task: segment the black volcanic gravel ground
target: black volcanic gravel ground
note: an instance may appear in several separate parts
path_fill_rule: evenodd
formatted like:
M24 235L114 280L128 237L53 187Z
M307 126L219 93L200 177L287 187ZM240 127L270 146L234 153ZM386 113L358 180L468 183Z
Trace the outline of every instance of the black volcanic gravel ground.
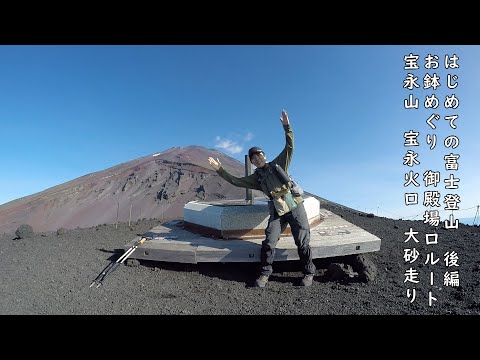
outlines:
M0 235L0 314L273 314L369 314L480 314L480 227L460 225L458 230L438 229L439 239L436 245L425 245L425 234L433 231L421 221L399 221L376 217L368 217L346 209L323 205L352 223L382 238L381 251L366 255L376 266L379 274L370 282L328 280L326 269L331 262L341 262L345 258L327 259L316 259L317 271L313 286L304 289L295 285L301 275L297 261L275 263L274 273L265 289L251 288L258 265L249 263L179 264L156 262L141 262L140 266L121 266L107 278L101 288L89 287L92 281L106 265L120 256L124 246L139 234L147 231L159 223L155 220L145 220L135 224L132 230L126 224L97 226L93 228L72 230L58 237L55 233L36 234L32 238L14 239L14 234ZM460 286L443 286L443 274L447 271L458 271ZM404 271L411 266L420 273L420 283L408 285L405 281ZM415 247L421 256L414 264L405 264L403 257L404 249ZM444 253L453 251L458 254L458 267L446 267L443 259ZM419 232L416 243L404 241L410 227ZM408 287L416 289L416 299L411 304L405 293ZM439 260L435 265L424 264L431 251ZM428 300L429 290L437 300L429 307ZM430 271L434 271L434 286L429 283Z

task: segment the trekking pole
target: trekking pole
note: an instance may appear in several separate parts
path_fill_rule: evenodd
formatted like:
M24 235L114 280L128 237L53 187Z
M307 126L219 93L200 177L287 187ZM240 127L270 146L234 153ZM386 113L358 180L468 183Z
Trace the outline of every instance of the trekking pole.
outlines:
M135 244L131 247L115 262L113 262L106 267L92 283L90 287L96 282L97 284L97 288L101 286L107 275L111 274L113 271L117 269L119 265L123 263L136 249L137 247L147 240L148 239L143 237L135 242Z
M132 253L134 249L131 248L125 252L116 262L112 262L108 265L105 268L97 277L92 283L90 287L92 286L96 283L98 283L97 287L99 287L101 283L105 278L106 276L112 272L121 263Z
M112 262L104 268L100 274L95 278L89 287L92 287L97 282L97 288L101 286L106 276L110 274L122 263L135 251L137 247L146 241L147 239L146 237L142 237L142 238L138 240L121 256L114 262Z

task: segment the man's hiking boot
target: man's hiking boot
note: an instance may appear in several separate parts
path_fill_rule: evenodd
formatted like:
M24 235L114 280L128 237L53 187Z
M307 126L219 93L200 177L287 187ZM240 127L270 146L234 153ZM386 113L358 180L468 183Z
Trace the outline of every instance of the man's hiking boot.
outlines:
M255 283L255 287L261 287L261 288L265 287L268 281L269 277L270 276L265 275L261 275L256 279Z
M313 281L314 274L305 274L300 283L300 287L301 286L307 287L312 285Z

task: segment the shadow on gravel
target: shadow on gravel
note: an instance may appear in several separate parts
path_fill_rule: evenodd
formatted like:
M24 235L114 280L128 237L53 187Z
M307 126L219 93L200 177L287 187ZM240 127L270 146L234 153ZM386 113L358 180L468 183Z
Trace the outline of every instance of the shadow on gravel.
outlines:
M106 253L112 254L111 256L106 259L106 261L112 261L114 262L121 257L124 253L124 249L121 249L107 250L103 248L101 249L96 249L101 252Z
M200 263L196 264L167 262L130 259L127 262L127 266L136 266L140 265L145 267L178 272L195 272L208 277L237 282L244 283L246 287L252 287L260 269L259 263ZM300 264L298 260L290 261L278 261L273 264L273 273L270 277L269 282L285 283L298 286L303 276ZM351 282L356 282L355 280L343 281L331 281L327 275L327 269L329 264L343 258L338 258L316 259L313 260L317 270L313 281L325 283L328 282L344 284ZM119 255L114 254L113 259L115 260ZM124 251L120 249L119 252Z

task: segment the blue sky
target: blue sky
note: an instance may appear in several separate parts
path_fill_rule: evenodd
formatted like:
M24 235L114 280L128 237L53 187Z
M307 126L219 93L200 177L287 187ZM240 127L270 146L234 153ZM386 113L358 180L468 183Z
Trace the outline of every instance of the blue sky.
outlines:
M295 150L290 172L306 190L333 201L382 216L422 219L425 208L422 203L425 190L438 190L440 195L442 221L452 211L444 209L443 198L449 193L458 194L461 200L456 218L474 217L480 200L480 169L478 162L480 151L480 100L480 46L359 45L217 46L0 46L0 116L2 140L0 144L0 204L41 191L72 179L175 146L199 145L220 150L241 161L250 146L261 146L272 160L284 146L284 135L279 119L282 109L288 112L295 135ZM440 172L441 181L436 188L423 186L423 173L429 170ZM443 156L451 153L460 155L458 171L446 171ZM420 133L417 147L404 147L404 133L411 130ZM417 152L420 164L412 167L402 164L408 149ZM424 75L440 76L440 85L436 90L424 88ZM418 70L405 70L404 56L411 54L418 56ZM450 173L460 180L457 190L447 190L443 181ZM425 57L430 54L439 56L438 69L425 69ZM404 101L410 94L419 99L419 109L404 109ZM424 108L425 97L434 94L440 99L437 109ZM419 88L409 89L403 87L408 73L418 77ZM405 175L411 170L418 175L419 187L405 185ZM454 134L461 142L455 150L444 146L444 138ZM445 56L458 55L459 68L445 69ZM453 94L461 101L456 109L445 108L444 99ZM405 205L405 195L418 192L419 205ZM433 130L425 121L434 113L441 116ZM457 76L457 87L451 90L447 86L447 75ZM432 150L426 142L426 135L436 135L436 145ZM443 117L458 114L454 130Z

